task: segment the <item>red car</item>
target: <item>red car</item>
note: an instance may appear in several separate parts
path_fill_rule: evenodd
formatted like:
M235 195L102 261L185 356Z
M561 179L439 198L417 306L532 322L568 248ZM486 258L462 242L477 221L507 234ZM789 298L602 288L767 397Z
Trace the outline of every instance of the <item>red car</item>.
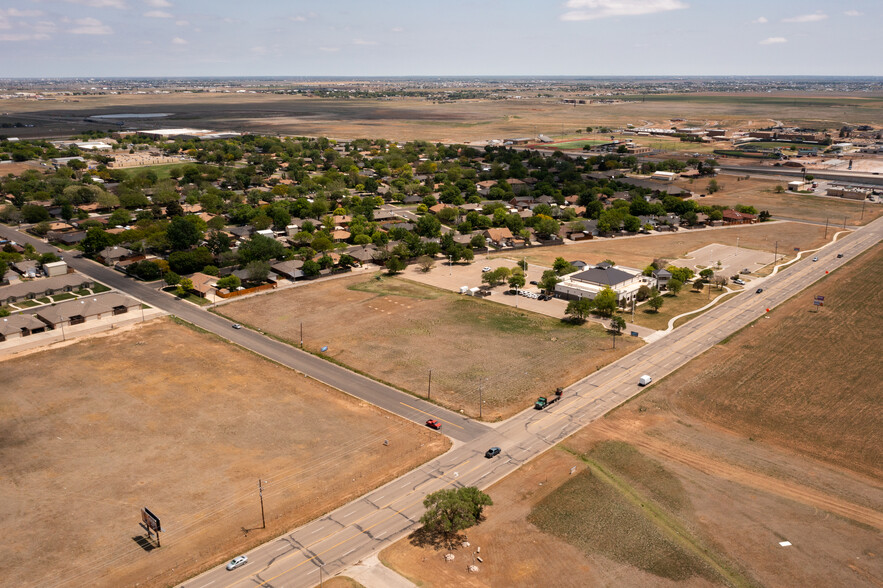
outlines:
M426 426L427 426L433 429L437 430L441 429L441 424L438 420L430 419L426 421Z

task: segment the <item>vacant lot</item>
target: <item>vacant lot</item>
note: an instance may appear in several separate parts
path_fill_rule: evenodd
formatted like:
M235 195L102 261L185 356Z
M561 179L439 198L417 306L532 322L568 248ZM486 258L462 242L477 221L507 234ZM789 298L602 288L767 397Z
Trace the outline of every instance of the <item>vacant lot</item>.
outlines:
M776 222L716 229L684 230L670 234L617 238L598 238L564 246L547 247L517 251L517 259L521 259L526 252L527 261L551 267L556 257L563 257L569 261L582 260L591 264L608 259L626 267L644 268L656 258L675 259L688 256L690 252L710 244L717 243L734 246L738 243L738 247L774 252L778 241L779 261L793 255L793 248L798 247L803 250L821 246L824 242L824 227L788 222ZM497 255L508 258L512 255L504 252ZM835 232L829 229L828 238Z
M286 290L224 305L220 311L238 322L249 324L288 340L299 342L301 321L306 347L315 352L327 345L325 355L341 363L425 397L432 369L431 399L478 417L480 397L484 402L482 416L486 421L509 416L525 408L538 393L570 384L635 348L640 342L622 338L613 351L611 337L598 325L573 326L551 318L433 288L399 278L354 276Z
M443 438L223 342L165 319L130 331L4 361L0 418L0 532L8 538L1 567L6 585L33 586L135 585L168 586L310 519L416 466L447 449ZM154 550L139 525L143 505L162 518L162 548ZM262 530L257 480L263 478L267 528Z
M883 399L880 394L883 365L877 358L883 317L883 246L878 246L773 312L771 318L743 331L678 372L676 376L660 384L663 391L676 392L681 409L750 437L766 440L844 467L879 478L883 473L883 449L878 438L883 426ZM824 295L824 308L812 306L814 295Z
M864 225L883 214L883 205L874 203L822 196L775 193L776 186L787 187L787 181L770 179L756 178L742 180L732 175L724 174L716 178L722 190L700 199L700 204L729 206L744 205L754 206L758 210L767 210L774 216L824 223L827 219L832 227L842 227L845 220L847 226ZM691 184L688 180L679 180L674 183L681 188L703 192L708 180L697 180Z

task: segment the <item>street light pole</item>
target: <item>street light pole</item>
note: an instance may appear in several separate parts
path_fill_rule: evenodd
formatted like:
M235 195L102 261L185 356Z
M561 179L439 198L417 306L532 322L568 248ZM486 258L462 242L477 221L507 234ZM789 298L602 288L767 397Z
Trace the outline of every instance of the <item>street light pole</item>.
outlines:
M479 417L481 420L482 416L483 394L483 379L481 379L479 385L479 394L480 398L479 409Z
M432 369L429 369L428 386L427 399L431 399L431 385L432 373Z
M259 479L259 493L261 509L262 521L262 528L264 529L266 528L265 521L265 517L263 500L262 491L262 480Z

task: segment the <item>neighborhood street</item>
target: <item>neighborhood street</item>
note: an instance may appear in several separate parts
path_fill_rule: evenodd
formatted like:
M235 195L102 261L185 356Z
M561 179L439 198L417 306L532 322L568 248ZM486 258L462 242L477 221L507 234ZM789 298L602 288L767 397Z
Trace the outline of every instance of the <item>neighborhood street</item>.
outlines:
M248 552L249 563L231 572L220 566L182 584L186 588L246 586L310 587L368 556L409 532L422 514L424 495L445 488L474 485L485 488L568 436L644 390L636 384L642 374L650 374L656 382L807 287L877 243L883 238L883 217L818 251L818 262L804 259L762 282L763 291L748 290L567 388L562 400L543 412L530 408L494 427L474 422L353 373L250 330L232 330L229 321L158 292L116 272L65 252L64 257L72 267L109 285L287 366L420 423L430 414L450 424L443 431L459 441L450 452L304 526ZM54 249L6 227L0 227L0 234L22 243L31 242L42 252ZM493 445L503 449L499 456L486 460L483 453ZM163 541L175 541L172 532Z

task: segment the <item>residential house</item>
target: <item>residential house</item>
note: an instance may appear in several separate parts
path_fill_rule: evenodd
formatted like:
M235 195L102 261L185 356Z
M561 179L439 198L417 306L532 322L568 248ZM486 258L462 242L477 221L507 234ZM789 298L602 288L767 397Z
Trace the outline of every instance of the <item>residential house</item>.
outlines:
M492 244L497 247L502 247L510 245L513 239L513 236L510 230L506 227L502 227L498 228L491 228L483 231L482 235Z
M138 300L116 292L85 297L38 308L35 314L43 323L53 329L80 324L91 321L127 313L139 309L141 304Z
M289 261L280 262L271 266L271 268L274 272L283 277L292 281L303 277L304 276L302 268L304 262L300 260L287 260Z
M108 266L112 266L118 262L126 259L132 256L133 252L125 247L117 246L112 246L104 249L98 253L97 258L98 261Z
M667 270L663 268L661 269L657 269L652 272L651 275L656 281L656 288L661 291L667 289L668 284L672 277L672 274Z
M757 222L757 217L758 216L746 213L741 213L732 209L729 209L722 211L722 219L725 224L753 224Z
M201 272L197 272L189 276L192 284L191 292L192 291L201 297L205 298L212 292L216 291L216 284L219 277L209 275Z
M0 288L0 302L9 303L62 293L91 287L95 284L91 278L75 273L38 280L21 282Z
M0 318L0 342L21 338L45 331L48 326L32 314L18 313L6 317Z
M38 261L25 259L21 261L13 263L12 266L13 270L20 274L23 278L35 278L41 274Z

